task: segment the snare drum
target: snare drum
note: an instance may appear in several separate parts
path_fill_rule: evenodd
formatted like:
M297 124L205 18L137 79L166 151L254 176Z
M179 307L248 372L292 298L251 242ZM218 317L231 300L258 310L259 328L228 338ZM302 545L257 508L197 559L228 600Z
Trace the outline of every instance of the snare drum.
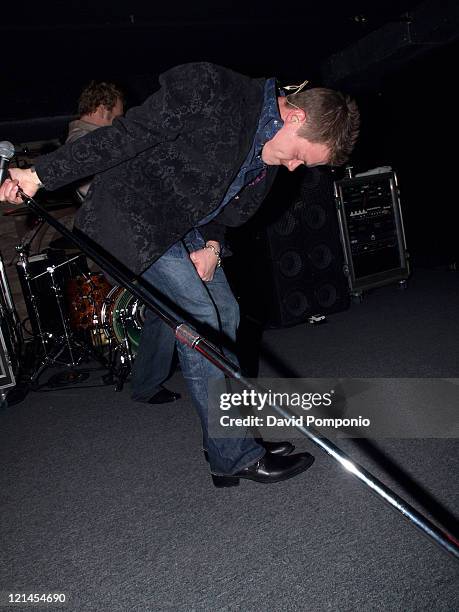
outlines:
M146 306L125 289L119 286L115 286L109 293L104 301L101 311L101 319L104 331L108 339L118 344L121 344L128 340L130 344L130 349L135 356L140 340L141 333L145 318Z
M97 328L101 323L101 311L105 299L111 291L112 287L101 273L91 273L84 275L80 275L67 281L66 291L70 325L73 330L77 331Z

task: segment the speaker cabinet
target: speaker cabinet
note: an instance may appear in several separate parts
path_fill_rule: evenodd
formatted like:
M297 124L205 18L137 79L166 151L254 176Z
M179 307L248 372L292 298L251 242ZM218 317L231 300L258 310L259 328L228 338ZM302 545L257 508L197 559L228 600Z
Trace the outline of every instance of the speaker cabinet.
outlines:
M349 292L343 270L343 256L333 190L333 176L330 169L322 167L297 169L294 173L280 171L270 194L255 217L247 225L233 233L231 244L235 257L230 275L243 312L268 327L280 327L298 324L314 314L328 314L346 309L349 305Z

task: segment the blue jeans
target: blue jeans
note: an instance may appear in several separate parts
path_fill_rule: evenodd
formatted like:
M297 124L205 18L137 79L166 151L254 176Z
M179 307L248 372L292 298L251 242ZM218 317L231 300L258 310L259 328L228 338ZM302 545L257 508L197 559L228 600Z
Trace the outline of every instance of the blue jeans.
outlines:
M209 337L215 345L217 337L234 344L239 320L239 308L229 286L222 268L217 268L213 280L205 283L201 280L189 256L190 252L203 248L205 243L198 230L191 230L183 241L176 243L144 272L143 277L166 298L166 304L162 303L163 307L179 320L188 319L205 337ZM218 406L208 406L208 378L224 378L224 374L196 351L181 343L177 343L178 354L182 371L201 422L203 434L203 445L208 451L210 467L214 473L232 474L254 463L265 454L265 450L254 439L245 428L240 428L240 438L211 438L208 432L208 410L219 410ZM237 364L235 356L227 348L222 347L225 356ZM180 314L175 314L167 299L171 300L178 307Z
M133 367L131 385L131 396L134 401L146 402L161 389L161 385L169 377L175 349L175 336L173 330L149 309L147 309L138 348Z

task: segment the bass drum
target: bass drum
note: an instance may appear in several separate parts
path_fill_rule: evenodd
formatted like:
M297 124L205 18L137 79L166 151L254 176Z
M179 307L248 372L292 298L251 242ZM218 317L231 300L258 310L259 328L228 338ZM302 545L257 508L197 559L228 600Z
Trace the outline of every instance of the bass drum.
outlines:
M101 313L101 319L104 331L108 339L118 344L124 344L127 339L130 345L130 349L135 356L140 340L141 333L145 318L146 306L125 289L119 286L115 286L108 294L102 306Z

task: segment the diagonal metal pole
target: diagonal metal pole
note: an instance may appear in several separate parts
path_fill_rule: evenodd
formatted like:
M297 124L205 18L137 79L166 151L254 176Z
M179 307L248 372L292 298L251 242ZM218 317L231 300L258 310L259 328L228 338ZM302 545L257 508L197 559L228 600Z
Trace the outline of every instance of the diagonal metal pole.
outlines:
M105 252L97 245L81 234L74 234L53 217L37 202L19 189L19 193L28 207L77 246L106 272L136 297L143 302L170 327L174 330L177 340L197 351L228 376L238 380L248 388L257 392L264 392L261 387L244 378L238 368L223 355L220 351L185 322L177 320L162 309L152 298L151 294L138 277L122 264ZM359 464L332 442L322 436L315 428L296 425L297 429L312 442L337 461L345 470L353 475L404 517L424 534L457 559L459 559L459 542L451 535L436 525ZM270 406L284 418L293 418L295 414L284 408L274 405Z

